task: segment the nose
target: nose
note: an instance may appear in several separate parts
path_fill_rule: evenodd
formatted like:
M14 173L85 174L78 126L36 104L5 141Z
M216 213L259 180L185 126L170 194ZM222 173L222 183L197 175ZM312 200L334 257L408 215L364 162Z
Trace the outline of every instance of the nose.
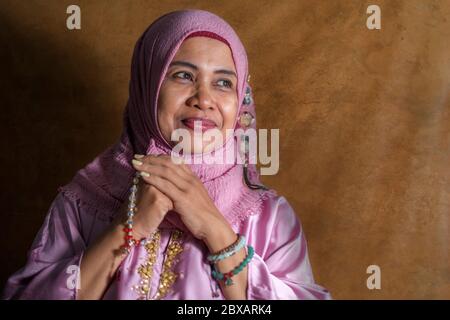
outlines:
M195 90L196 90L194 94L189 98L188 105L195 108L206 111L206 110L214 108L213 99L209 90L205 85L198 85Z

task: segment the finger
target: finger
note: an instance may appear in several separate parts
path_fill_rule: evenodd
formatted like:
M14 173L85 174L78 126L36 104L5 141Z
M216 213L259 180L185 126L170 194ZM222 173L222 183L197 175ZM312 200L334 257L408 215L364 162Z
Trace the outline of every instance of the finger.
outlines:
M169 181L177 187L180 191L184 191L188 189L189 185L188 181L179 175L179 171L172 170L172 167L168 166L163 163L157 163L159 164L151 163L145 163L141 162L133 161L133 166L139 171L148 173L152 176L157 176L165 179ZM184 175L184 170L183 173Z
M193 174L192 170L191 169L187 164L183 163L179 166L190 176L194 175Z
M185 163L185 159L182 157L176 155L174 156L177 162L174 162L173 157L171 159L174 164L180 168L188 175L188 179L192 178L193 173L190 167Z
M190 176L188 171L187 171L183 168L183 164L179 164L175 163L174 162L171 157L172 156L165 155L161 155L157 157L153 156L150 156L147 163L155 165L159 165L164 166L169 168L174 172L181 177L187 182L191 181L191 176Z
M141 173L141 178L147 183L154 186L155 187L161 192L171 199L173 201L179 200L182 195L181 191L177 188L178 187L168 180L162 177L155 175L150 174L149 176L143 175Z

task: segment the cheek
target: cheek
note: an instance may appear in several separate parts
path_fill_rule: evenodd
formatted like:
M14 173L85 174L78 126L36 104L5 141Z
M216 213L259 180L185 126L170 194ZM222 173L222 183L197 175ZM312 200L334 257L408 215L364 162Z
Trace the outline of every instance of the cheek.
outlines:
M224 106L222 110L223 122L224 126L223 124L224 129L232 129L234 124L235 118L236 120L238 107L237 99L233 99L233 100L229 102L225 105Z
M171 133L173 129L174 118L176 110L175 105L176 107L176 102L171 100L170 97L172 96L164 86L162 86L160 92L158 99L157 116L158 124L162 134L167 141L171 141L170 140Z
M169 114L166 113L166 112L159 110L158 111L158 124L161 131L161 132L166 139L170 136L171 128L171 123Z

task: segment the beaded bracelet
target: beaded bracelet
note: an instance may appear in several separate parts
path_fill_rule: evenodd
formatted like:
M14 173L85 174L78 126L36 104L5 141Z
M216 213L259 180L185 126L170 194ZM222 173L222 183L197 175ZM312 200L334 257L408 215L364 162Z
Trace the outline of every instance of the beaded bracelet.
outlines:
M238 237L236 241L234 243L222 250L217 253L208 255L207 260L214 263L229 257L233 255L237 252L245 245L246 241L245 237L241 235L238 232Z
M131 193L129 197L128 213L127 214L128 218L124 227L123 230L125 234L124 238L125 242L120 248L121 254L128 254L133 246L137 245L146 241L146 239L136 240L133 236L133 219L134 215L137 210L136 205L136 196L138 188L137 185L138 185L140 173L136 172L135 176L133 179L133 185L130 189Z
M235 268L232 271L225 273L218 272L216 267L214 264L214 268L212 271L212 275L214 279L219 280L223 280L225 285L228 286L234 284L234 283L231 278L235 275L237 275L248 264L253 257L254 253L254 249L251 245L247 245L248 253L246 257L240 264L240 265Z

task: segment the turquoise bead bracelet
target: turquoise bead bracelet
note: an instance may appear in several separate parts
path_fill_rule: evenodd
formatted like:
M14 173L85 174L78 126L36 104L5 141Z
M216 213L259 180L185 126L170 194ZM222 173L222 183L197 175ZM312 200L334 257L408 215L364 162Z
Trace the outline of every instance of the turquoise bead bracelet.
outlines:
M238 234L239 239L236 243L225 249L217 254L212 254L208 255L207 260L210 262L214 263L221 260L225 259L233 255L237 252L243 247L245 246L246 242L246 240L244 236Z
M234 283L231 278L232 278L232 276L236 275L244 269L253 257L254 255L254 249L251 245L247 245L248 253L246 257L241 263L238 267L235 268L231 271L225 274L218 271L217 270L215 265L214 264L214 269L212 271L212 275L214 279L219 280L223 280L226 286L232 285Z

